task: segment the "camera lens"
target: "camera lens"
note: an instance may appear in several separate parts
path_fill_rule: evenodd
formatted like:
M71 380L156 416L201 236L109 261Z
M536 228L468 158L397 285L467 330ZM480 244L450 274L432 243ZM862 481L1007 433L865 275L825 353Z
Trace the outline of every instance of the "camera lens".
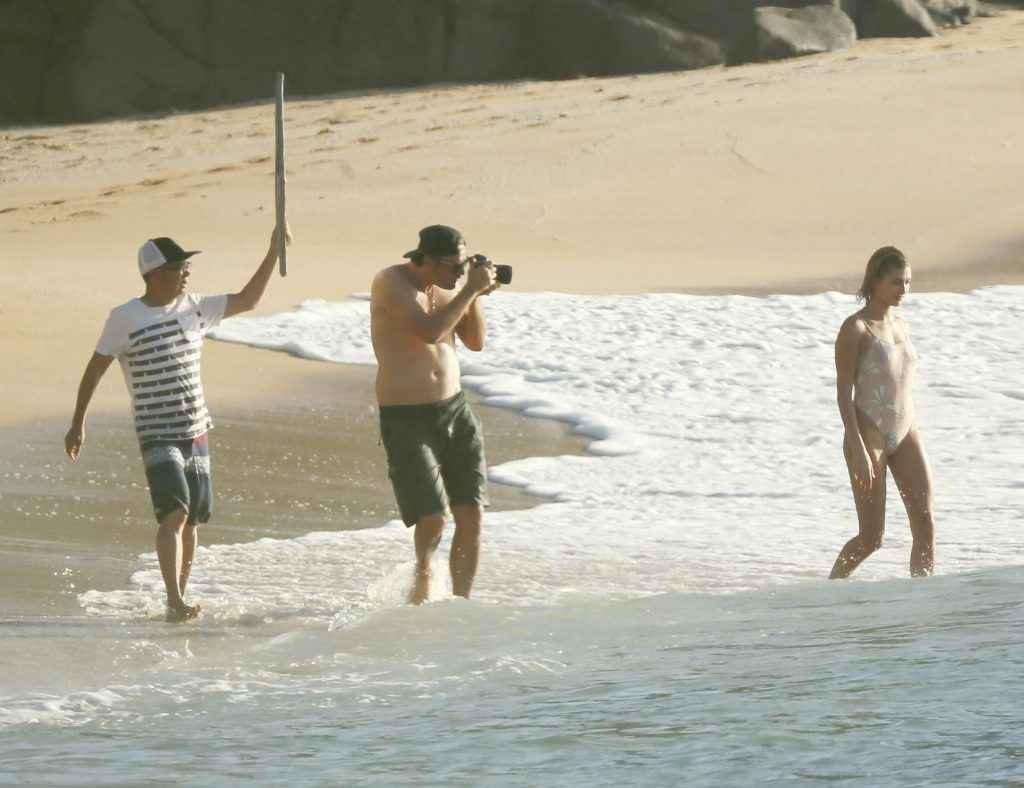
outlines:
M510 284L512 280L512 267L508 265L495 265L496 278L499 283L505 285Z

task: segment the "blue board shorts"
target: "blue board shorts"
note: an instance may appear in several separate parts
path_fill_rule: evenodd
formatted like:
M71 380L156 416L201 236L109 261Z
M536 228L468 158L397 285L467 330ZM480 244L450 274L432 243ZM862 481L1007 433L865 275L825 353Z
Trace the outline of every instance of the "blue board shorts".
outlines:
M382 442L387 453L388 469L403 522L411 527L423 517L447 511L449 505L472 504L487 505L487 474L481 425L460 391L452 398L432 403L380 407L380 425Z
M212 498L211 468L208 435L204 433L196 438L182 441L154 441L143 444L141 448L146 475L155 516L158 522L179 507L186 512L188 525L193 526L208 522L211 516Z

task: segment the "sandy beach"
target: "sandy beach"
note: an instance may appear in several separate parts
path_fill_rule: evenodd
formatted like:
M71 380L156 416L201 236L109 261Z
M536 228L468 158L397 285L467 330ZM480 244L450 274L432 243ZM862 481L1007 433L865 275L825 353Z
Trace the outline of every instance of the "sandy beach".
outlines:
M290 101L287 117L290 219L296 235L289 277L273 281L260 313L282 311L307 298L338 300L366 290L374 272L413 245L418 227L439 220L463 227L473 248L516 266L515 290L621 293L671 290L738 293L852 291L871 249L895 242L911 255L918 290L957 290L1024 280L1016 171L1004 163L1019 150L1024 101L1019 85L1024 13L1012 12L931 39L866 41L849 51L777 63L628 78L450 87ZM78 467L63 467L59 439L73 404L76 383L109 308L139 293L134 254L143 238L164 233L204 252L196 261L192 290L214 292L240 288L263 252L272 222L272 110L270 104L77 126L9 129L2 134L0 225L8 263L2 268L4 357L16 372L6 383L4 460L10 469L50 467L51 495L65 506L50 538L59 542L80 507L68 501L68 490L85 481L110 493L104 474L118 460L127 520L146 519L146 504L127 426L124 386L116 370L107 375L94 402L87 451ZM323 496L335 501L343 492L330 481L347 473L341 457L377 473L363 507L372 521L390 504L375 442L369 370L338 368L214 342L207 345L205 375L214 414L231 426L217 432L224 474L239 474L247 452L270 450L262 434L284 414L314 455L333 458ZM534 444L552 439L553 427L527 422ZM17 485L8 474L4 503L18 505ZM88 539L102 553L106 535L95 524ZM20 553L22 534L10 535L5 554ZM127 542L136 551L148 541L140 527ZM330 526L326 519L307 518L297 529ZM581 449L566 438L556 448Z
M217 499L189 590L205 607L198 622L165 625L148 496L120 371L111 367L93 401L82 459L70 464L62 449L79 379L110 308L142 293L135 253L145 238L166 235L195 250L192 292L238 291L263 256L273 224L273 104L67 126L0 129L0 348L8 366L0 422L0 628L6 660L0 695L0 774L53 784L186 780L199 784L674 784L685 774L693 785L832 782L866 786L1019 784L1021 643L1020 458L1024 380L1017 343L1021 288L1024 272L1018 163L1024 144L1024 11L1016 10L926 39L868 40L842 52L778 62L637 77L451 86L290 99L287 108L290 275L273 279L255 321L227 323L203 351ZM477 585L470 603L439 590L434 605L404 605L412 565L409 533L399 526L378 435L372 367L352 365L368 342L364 300L343 304L415 244L418 228L438 221L462 228L472 249L515 267L513 290L490 295L493 332L484 354L463 354L465 380L483 423L494 483ZM894 488L886 544L850 584L824 581L836 550L857 528L841 451L831 344L873 249L889 243L907 251L918 294L906 306L924 369L915 393L936 477L938 573L925 582L905 579L910 535ZM263 344L333 358L333 364L247 346ZM313 298L300 321L278 317Z
M339 299L367 290L372 274L414 245L417 228L440 220L462 228L474 249L516 267L515 289L588 293L664 291L799 292L854 289L867 255L889 242L908 250L918 289L966 289L990 283L1024 281L1017 179L1007 162L1020 152L1019 120L1024 109L1019 83L1024 12L1012 11L929 39L868 40L847 51L774 63L625 78L447 87L290 101L287 112L289 215L296 236L290 277L273 281L260 312L282 311L307 298ZM203 251L190 284L196 292L239 289L263 254L273 221L273 108L265 105L74 126L4 130L0 160L4 352L19 372L9 383L4 425L70 414L75 385L108 310L139 292L134 260L140 240L162 233ZM251 395L249 372L258 364L262 391L287 391L290 378L309 367L232 348L209 359L211 396L225 402ZM96 397L97 409L124 409L122 382L110 374Z
M901 245L912 258L918 290L967 290L987 284L1024 282L1017 176L1005 162L1019 151L1024 99L1019 88L1024 12L1010 12L932 39L866 41L849 51L776 63L627 78L442 87L290 101L287 112L289 212L296 239L288 278L273 280L259 313L281 312L310 297L337 301L366 290L373 273L413 245L418 227L440 220L463 228L473 248L516 267L516 291L743 293L853 291L869 251L885 242ZM115 369L106 376L94 401L83 460L72 468L62 458L61 441L79 378L108 310L139 293L134 252L145 237L167 234L199 250L190 287L197 292L235 291L244 283L265 249L272 221L272 108L269 104L66 127L8 129L2 133L0 226L7 264L0 269L4 356L9 363L3 446L4 573L31 573L32 582L3 585L6 609L75 608L73 592L56 598L47 590L60 574L63 592L112 579L149 544L147 501L128 424L122 378ZM370 369L331 366L211 341L203 369L214 415L224 521L211 538L231 541L263 536L260 513L295 523L278 536L331 527L332 519L368 524L389 518L391 500L376 441ZM556 425L496 413L488 422L492 460L538 452L582 452L584 443ZM279 449L283 430L293 463L258 460L247 476L249 457ZM317 484L299 494L294 480L310 478L309 458L321 458ZM497 505L526 505L511 491Z

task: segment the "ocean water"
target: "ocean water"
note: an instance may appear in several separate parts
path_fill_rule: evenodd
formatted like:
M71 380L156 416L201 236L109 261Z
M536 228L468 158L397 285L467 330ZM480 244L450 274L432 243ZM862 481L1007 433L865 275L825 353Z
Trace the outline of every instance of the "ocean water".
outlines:
M206 609L200 621L176 627L160 624L161 585L153 554L141 555L130 583L117 591L82 590L80 617L0 620L5 664L0 683L0 782L49 784L150 782L391 785L683 784L1024 785L1024 583L1020 531L1024 486L1024 363L1019 350L1024 288L996 287L965 294L917 294L902 308L921 358L916 393L920 429L934 469L937 519L937 576L908 579L909 533L898 495L891 491L886 544L845 583L824 580L840 546L857 531L835 403L832 345L838 325L857 305L843 294L768 297L657 295L603 297L499 292L487 300L491 339L485 353L463 355L464 382L492 404L567 423L591 441L587 456L537 457L492 467L492 477L539 496L535 509L489 514L474 600L453 599L443 581L422 609L401 604L412 568L409 535L400 525L201 547L192 592ZM371 363L366 302L307 302L287 315L226 321L216 337L342 363Z

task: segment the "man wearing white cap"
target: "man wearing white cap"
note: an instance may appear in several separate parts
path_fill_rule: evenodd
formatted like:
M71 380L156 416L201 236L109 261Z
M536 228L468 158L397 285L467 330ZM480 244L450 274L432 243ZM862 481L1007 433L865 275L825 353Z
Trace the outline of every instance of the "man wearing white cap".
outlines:
M224 318L254 309L262 298L277 261L276 229L266 255L254 275L239 293L208 296L185 294L191 259L198 251L186 251L168 237L149 238L138 251L138 267L145 283L145 294L113 309L81 380L71 426L65 437L66 453L75 462L85 440L85 415L99 381L115 358L119 361L131 399L134 421L157 523L156 549L167 595L167 621L191 619L199 613L200 605L186 605L184 596L198 539L197 526L210 520L212 492L207 432L213 425L204 400L200 374L200 359L204 335Z

